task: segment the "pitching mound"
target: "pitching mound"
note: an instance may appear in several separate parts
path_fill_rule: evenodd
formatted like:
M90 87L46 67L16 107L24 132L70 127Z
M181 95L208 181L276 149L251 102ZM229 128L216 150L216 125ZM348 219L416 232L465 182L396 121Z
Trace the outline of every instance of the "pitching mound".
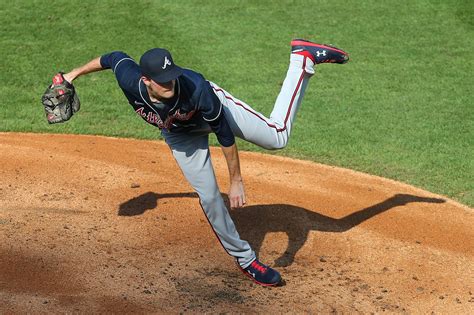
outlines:
M196 196L183 177L165 144L157 141L143 141L85 136L0 133L0 313L119 312L284 312L391 312L465 314L474 312L474 210L443 197L386 179L303 161L251 153L241 153L241 161L249 206L231 212L242 238L249 240L261 259L281 272L287 284L276 288L265 288L255 285L236 268L232 258L225 253L207 223ZM222 192L228 191L228 174L220 149L211 152Z

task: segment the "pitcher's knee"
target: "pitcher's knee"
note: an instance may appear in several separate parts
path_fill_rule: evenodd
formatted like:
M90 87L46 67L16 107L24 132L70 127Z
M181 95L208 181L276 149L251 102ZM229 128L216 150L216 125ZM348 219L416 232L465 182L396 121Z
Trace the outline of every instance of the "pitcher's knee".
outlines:
M279 143L275 143L277 144L273 144L267 147L265 147L265 149L272 150L278 150L282 149L286 147L286 143L283 144Z
M288 138L279 138L274 141L265 145L264 148L270 150L277 150L282 149L286 147L288 142Z

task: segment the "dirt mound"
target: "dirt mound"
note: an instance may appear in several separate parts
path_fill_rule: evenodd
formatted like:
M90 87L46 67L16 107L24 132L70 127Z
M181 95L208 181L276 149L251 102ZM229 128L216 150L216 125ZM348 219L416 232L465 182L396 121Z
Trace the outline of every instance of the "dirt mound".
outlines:
M85 136L0 133L0 312L186 312L332 312L348 312L474 313L474 213L472 209L440 196L386 179L303 161L251 153L241 153L242 168L249 206L231 212L241 236L252 244L262 261L274 266L282 273L287 285L276 288L265 288L255 285L236 268L232 259L221 247L207 223L196 196L181 174L165 144L160 142ZM222 192L227 192L227 170L220 149L211 152Z

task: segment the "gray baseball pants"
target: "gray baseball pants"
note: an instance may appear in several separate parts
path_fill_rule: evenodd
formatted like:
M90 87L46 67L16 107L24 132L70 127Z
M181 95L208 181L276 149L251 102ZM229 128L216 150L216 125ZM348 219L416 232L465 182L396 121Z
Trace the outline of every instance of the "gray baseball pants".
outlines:
M234 257L242 268L246 268L255 258L255 253L247 241L241 239L221 195L215 176L211 160L208 141L208 136L211 131L209 125L204 124L191 132L181 133L174 133L163 130L162 133L184 175L199 196L201 206L218 239L228 254ZM230 94L212 82L209 82L223 105L225 116L235 136L267 149L280 149L285 147L288 141L293 123L301 102L310 77L314 74L313 63L307 58L300 55L291 54L288 72L269 118L254 110L247 104L235 98Z

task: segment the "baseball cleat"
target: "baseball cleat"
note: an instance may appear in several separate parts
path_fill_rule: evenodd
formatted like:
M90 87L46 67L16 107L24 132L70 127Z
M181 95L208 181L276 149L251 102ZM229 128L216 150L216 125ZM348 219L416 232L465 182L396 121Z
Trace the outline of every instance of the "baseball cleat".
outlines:
M263 264L256 259L249 266L245 268L239 267L242 271L245 274L249 277L255 282L263 286L274 286L279 285L282 279L279 273L275 270Z
M319 44L315 43L302 39L294 39L291 43L291 52L297 54L305 56L311 59L315 64L328 63L337 63L342 64L346 63L349 59L349 55L342 50L327 44Z

